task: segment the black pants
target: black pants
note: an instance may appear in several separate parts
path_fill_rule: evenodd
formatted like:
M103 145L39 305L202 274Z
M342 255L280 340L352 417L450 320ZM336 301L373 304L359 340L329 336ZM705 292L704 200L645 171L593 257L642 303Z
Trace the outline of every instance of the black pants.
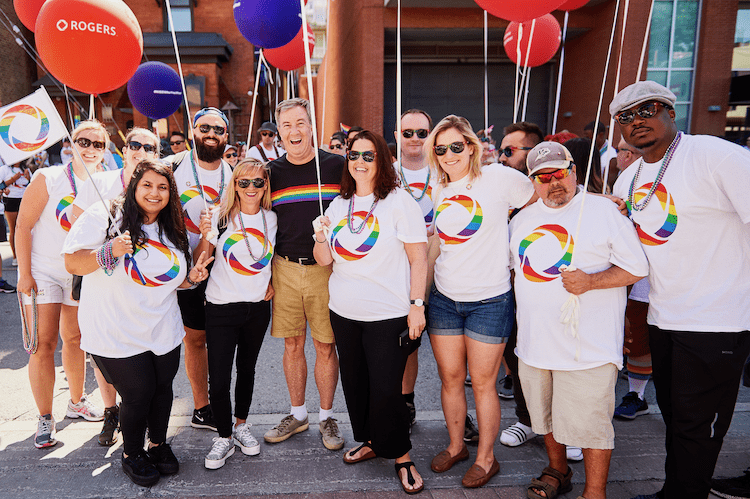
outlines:
M517 342L517 325L514 321L510 336L504 351L504 358L512 373L515 406L515 413L520 423L530 427L531 423L530 416L523 393L520 380L518 374L518 358L514 352Z
M211 407L216 422L219 435L225 439L232 435L232 415L230 394L233 360L236 353L235 416L241 419L246 419L251 405L254 387L255 367L265 334L270 321L271 312L270 301L254 302L242 302L220 305L206 303L206 340L208 351L209 391Z
M109 358L92 355L106 380L113 385L122 398L119 416L123 442L123 451L127 456L135 455L143 449L146 429L148 426L150 442L158 444L166 441L167 430L173 399L172 382L178 371L180 360L180 345L169 353L159 356L149 351L128 358Z
M354 439L359 442L372 441L371 447L377 456L390 459L401 457L411 449L409 433L410 416L401 392L401 384L408 355L406 349L399 347L398 336L408 327L406 317L372 322L365 322L350 320L331 312L330 317L338 351L342 385L353 430Z
M706 499L710 489L710 482L725 435L730 425L737 396L742 369L750 350L750 332L731 333L717 332L709 333L668 331L649 325L650 344L653 367L653 377L657 399L666 427L666 456L665 470L666 478L661 495L664 499Z

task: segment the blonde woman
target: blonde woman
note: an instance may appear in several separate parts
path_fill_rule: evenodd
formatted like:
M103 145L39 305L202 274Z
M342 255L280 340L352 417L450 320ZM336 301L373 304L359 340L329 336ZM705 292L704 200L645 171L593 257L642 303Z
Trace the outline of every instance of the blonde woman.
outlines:
M199 227L203 236L196 249L196 255L204 251L210 256L218 248L215 261L206 289L206 339L208 352L209 389L210 403L219 434L204 461L207 469L219 469L233 453L237 444L246 455L258 455L260 446L250 430L250 423L246 422L252 400L256 362L271 316L270 300L274 293L271 283L271 266L277 230L277 217L271 210L270 179L268 168L259 160L248 158L238 163L227 186L227 195L217 212L211 218L204 213ZM235 388L234 414L236 421L233 428L230 389L235 350L237 378Z

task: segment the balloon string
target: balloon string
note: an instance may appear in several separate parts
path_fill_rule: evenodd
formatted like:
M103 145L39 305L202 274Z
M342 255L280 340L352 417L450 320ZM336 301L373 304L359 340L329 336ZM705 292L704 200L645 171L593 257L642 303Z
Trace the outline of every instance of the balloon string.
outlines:
M95 107L94 94L90 94L90 99L89 106L90 110L89 113L89 118L93 120L94 119L96 119L95 112Z
M484 122L485 138L487 134L486 130L489 128L488 105L488 15L487 11L484 11L484 76Z
M565 46L569 15L569 11L566 11L564 17L564 24L562 34L560 59L558 71L558 75L556 93L554 113L553 112L552 136L556 133L561 93L561 89L563 74L563 70L565 58Z
M67 85L64 85L64 90L66 101L66 105L69 117L70 126L74 128L74 122L72 114L68 92Z
M397 148L397 161L399 165L401 165L402 155L401 145L402 131L401 123L402 105L402 58L401 35L401 0L398 0L397 5L397 46L396 85L396 118L397 138L396 142ZM402 186L407 190L409 186Z
M531 67L526 68L527 75L525 83L524 98L522 110L521 122L526 120L526 114L528 102L529 85L530 79Z
M514 108L513 123L517 122L518 110L519 98L518 100L519 88L519 80L520 68L521 52L520 45L523 35L523 22L518 25L517 39L516 42L516 69L515 73L514 94Z
M641 76L647 47L654 8L655 0L652 0L651 3L643 41L642 48L639 61L638 69L635 81L637 82L641 80Z
M261 70L263 65L262 62L264 57L262 47L259 50L259 57L254 86L252 103L251 108L251 114L248 132L246 153L246 157L250 157L250 146L252 142L252 137L256 106Z

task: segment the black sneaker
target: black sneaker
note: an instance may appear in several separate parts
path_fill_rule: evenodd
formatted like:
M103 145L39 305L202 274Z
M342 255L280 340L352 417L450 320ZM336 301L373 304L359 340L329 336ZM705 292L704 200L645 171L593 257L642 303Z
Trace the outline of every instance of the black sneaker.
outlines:
M464 435L463 440L468 443L474 443L474 444L479 442L479 433L473 421L472 416L467 413L465 423L465 431Z
M0 278L0 292L7 293L14 293L16 292L16 288L4 280Z
M218 431L210 406L211 405L207 405L200 409L194 409L191 422L191 426L195 428L202 429L207 429L215 431Z
M125 457L124 452L121 461L123 470L134 483L141 486L149 487L155 484L160 479L160 474L156 467L150 462L146 452L142 450L137 454Z
M499 387L498 396L503 399L514 399L514 390L513 379L511 375L507 375L499 381Z
M623 398L622 402L614 411L614 418L632 420L641 415L649 414L649 408L647 403L645 400L641 400L639 396L636 392L628 392Z
M98 437L98 443L103 446L110 446L117 442L118 438L119 420L119 406L114 406L110 408L105 408L104 413L104 422L102 430Z
M711 493L717 496L728 499L741 498L743 499L750 498L750 468L748 468L742 476L722 479L713 479L711 482Z
M173 453L169 444L165 442L159 445L148 449L148 459L157 469L161 475L167 475L176 474L179 470L179 462Z

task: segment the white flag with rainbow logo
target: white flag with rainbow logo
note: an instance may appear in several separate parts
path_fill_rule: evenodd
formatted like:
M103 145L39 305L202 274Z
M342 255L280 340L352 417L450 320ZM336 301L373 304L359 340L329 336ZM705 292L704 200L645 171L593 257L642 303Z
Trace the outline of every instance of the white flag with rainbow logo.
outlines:
M43 86L32 94L0 109L0 157L5 164L13 164L28 158L60 141L67 133L56 109Z

